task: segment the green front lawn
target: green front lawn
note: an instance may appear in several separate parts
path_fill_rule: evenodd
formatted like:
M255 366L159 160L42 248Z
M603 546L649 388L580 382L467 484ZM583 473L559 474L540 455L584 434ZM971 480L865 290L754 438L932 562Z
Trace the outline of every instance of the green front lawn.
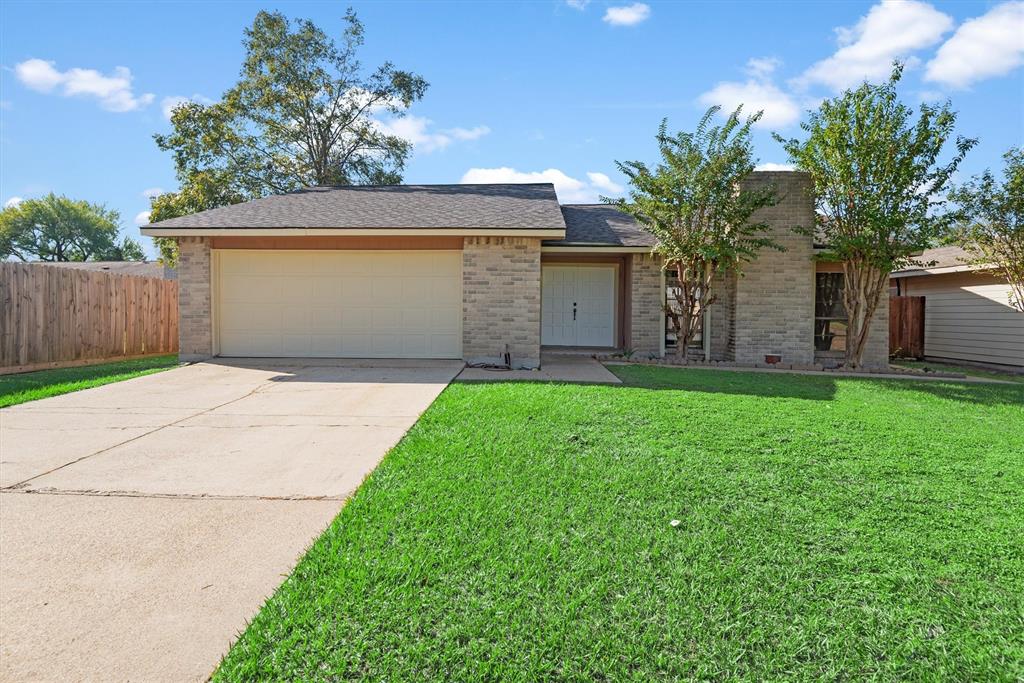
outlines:
M891 361L895 365L918 370L936 372L960 373L970 377L1024 383L1024 374L997 371L966 365L960 365L953 363L940 363L899 359Z
M1021 680L1024 672L1024 387L621 366L613 369L625 386L585 386L530 383L452 384L365 483L241 636L215 674L215 680L446 680L465 681L747 679L862 679Z
M0 376L0 408L124 380L161 371L178 365L178 355L174 354L93 365Z

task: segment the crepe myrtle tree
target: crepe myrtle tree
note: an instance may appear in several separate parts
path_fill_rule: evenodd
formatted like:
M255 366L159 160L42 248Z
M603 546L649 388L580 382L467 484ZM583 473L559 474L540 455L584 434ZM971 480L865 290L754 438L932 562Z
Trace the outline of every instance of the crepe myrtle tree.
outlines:
M625 175L630 186L628 197L616 199L602 198L632 216L658 239L654 251L663 256L665 270L674 272L673 294L676 303L665 307L677 335L676 357L685 363L688 347L700 328L703 311L718 299L714 284L717 275L741 273L743 264L754 259L762 248L783 249L764 233L768 224L751 221L754 212L777 201L772 187L744 188L743 181L754 170L755 160L752 153L751 128L761 117L762 111L741 119L741 106L732 112L721 126L712 124L721 108L712 106L702 117L695 131L669 134L666 119L661 122L656 139L661 160L653 168L640 161L615 162L619 171Z
M1009 304L1024 313L1024 150L1018 147L1009 149L1003 156L1005 164L1002 183L988 170L964 184L955 187L948 196L960 207L960 220L954 230L953 237L971 256L975 263L983 264L1010 284Z
M429 84L420 76L385 62L374 70L364 69L357 55L364 42L364 27L351 9L347 10L339 42L309 20L290 20L279 12L259 11L244 37L245 56L238 81L214 104L184 102L172 111L171 132L153 136L159 149L172 153L182 198L161 196L153 202L153 220L180 215L182 210L202 210L313 186L359 184L392 184L401 182L404 166L413 148L410 141L393 133L376 118L382 114L395 118L404 116L408 107L422 98ZM161 242L161 250L169 259L175 256L172 242Z
M843 300L848 320L845 364L852 368L861 367L871 325L881 297L887 293L890 272L919 263L914 257L937 242L955 220L956 214L946 208L945 194L951 176L976 140L957 137L951 159L940 162L946 142L951 138L957 117L947 102L941 105L922 104L915 122L913 110L900 102L897 89L904 67L896 62L889 80L880 84L865 83L824 102L800 126L807 136L804 140L776 137L798 169L808 172L812 178L816 205L818 239L827 246L820 258L842 262L844 278Z

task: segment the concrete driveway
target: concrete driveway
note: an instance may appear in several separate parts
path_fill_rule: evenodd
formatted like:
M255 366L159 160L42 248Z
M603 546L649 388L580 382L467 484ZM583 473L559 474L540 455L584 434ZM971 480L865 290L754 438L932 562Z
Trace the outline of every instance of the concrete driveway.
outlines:
M0 410L0 680L205 680L235 637L354 490L463 366L457 362L242 361L205 363Z

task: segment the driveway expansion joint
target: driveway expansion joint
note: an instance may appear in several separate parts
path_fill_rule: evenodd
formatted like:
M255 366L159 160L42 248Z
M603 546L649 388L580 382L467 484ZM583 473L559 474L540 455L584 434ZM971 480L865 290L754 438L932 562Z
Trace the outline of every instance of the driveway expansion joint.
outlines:
M105 490L83 490L48 488L31 489L21 485L16 485L20 488L8 487L0 489L0 493L14 493L28 495L85 496L104 497L163 499L213 500L284 501L332 501L345 502L353 492L349 492L343 495L312 496L299 494L274 496L258 495L234 495L224 494L150 493L137 491Z
M19 487L32 481L48 475L65 468L106 452L156 433L190 419L201 416L223 407L250 397L259 392L263 385L259 385L244 395L223 403L160 426L125 440L80 457L11 485L5 488Z

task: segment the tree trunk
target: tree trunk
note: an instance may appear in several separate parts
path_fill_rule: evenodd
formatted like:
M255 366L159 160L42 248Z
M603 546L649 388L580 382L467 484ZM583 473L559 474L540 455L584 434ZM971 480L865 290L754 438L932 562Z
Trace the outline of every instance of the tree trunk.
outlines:
M865 263L854 260L844 262L844 288L843 297L848 319L846 346L845 365L853 369L863 368L863 356L868 342L872 321L877 309L880 297L888 283L889 274Z
M676 330L677 340L675 355L677 362L686 364L689 345L696 335L703 317L703 308L711 303L712 299L709 294L710 281L714 271L713 264L702 262L687 263L666 263L666 267L676 267L676 286L675 298L678 305L678 312L667 305L667 312Z

